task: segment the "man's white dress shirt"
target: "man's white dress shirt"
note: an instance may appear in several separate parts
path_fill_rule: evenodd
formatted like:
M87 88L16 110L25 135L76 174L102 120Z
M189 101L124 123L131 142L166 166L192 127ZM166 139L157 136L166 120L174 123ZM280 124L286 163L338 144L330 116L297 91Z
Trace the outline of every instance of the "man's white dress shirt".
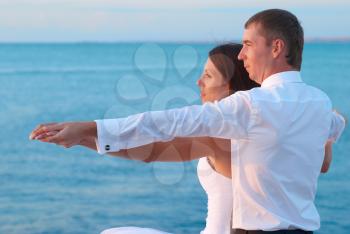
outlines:
M231 139L231 156L233 199L233 216L232 227L250 230L267 230L292 229L317 230L320 225L320 219L314 201L316 193L317 181L325 154L325 144L327 140L337 141L345 125L345 120L339 115L332 111L331 101L325 93L313 87L307 85L301 80L300 73L296 71L289 71L275 74L264 80L261 87L246 91L240 91L218 102L164 111L148 112L119 119L96 120L98 132L97 144L99 153L111 152L139 146L158 141L167 141L177 137L206 136Z

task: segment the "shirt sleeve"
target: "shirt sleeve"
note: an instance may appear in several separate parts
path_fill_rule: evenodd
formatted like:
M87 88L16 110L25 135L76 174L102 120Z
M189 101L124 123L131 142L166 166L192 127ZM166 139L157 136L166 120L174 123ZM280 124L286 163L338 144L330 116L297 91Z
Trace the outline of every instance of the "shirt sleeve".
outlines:
M329 135L328 140L334 142L336 142L340 137L345 127L345 124L346 122L343 116L335 111L333 111L332 114L331 126Z
M152 111L129 116L125 118L96 120L97 128L97 136L96 143L98 151L101 154L136 147L147 144L160 141L169 141L176 137L196 137L205 136L230 139L238 139L243 138L247 135L247 131L251 116L251 102L248 93L244 92L238 92L218 102L209 103L162 111Z

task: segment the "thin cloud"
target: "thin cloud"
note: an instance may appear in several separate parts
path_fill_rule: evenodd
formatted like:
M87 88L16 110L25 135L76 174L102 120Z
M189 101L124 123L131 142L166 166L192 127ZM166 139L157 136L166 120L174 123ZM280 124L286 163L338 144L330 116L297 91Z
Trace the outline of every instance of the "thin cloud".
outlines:
M350 4L346 1L332 1L331 6L328 1L321 0L317 1L311 0L302 2L282 1L263 1L254 0L241 1L223 0L167 1L166 3L162 0L147 1L135 0L124 1L106 0L16 0L8 1L0 0L0 41L49 41L53 40L64 41L96 40L101 41L146 41L152 40L161 41L216 41L241 38L244 22L253 14L263 9L280 7L287 9L296 14L303 24L306 37L350 37L349 33L340 22L350 22Z

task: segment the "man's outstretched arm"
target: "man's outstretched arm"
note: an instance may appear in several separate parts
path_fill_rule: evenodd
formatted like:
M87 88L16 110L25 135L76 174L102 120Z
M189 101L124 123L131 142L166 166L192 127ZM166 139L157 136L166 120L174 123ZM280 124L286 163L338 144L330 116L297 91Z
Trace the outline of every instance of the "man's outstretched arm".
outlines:
M73 122L48 124L40 125L31 133L30 138L61 145L67 148L75 145L79 145L84 139L91 137L95 137L98 151L101 154L119 151L123 149L133 148L155 142L169 141L177 137L210 137L232 139L237 139L244 138L247 134L248 129L253 113L250 100L247 92L238 92L218 102L212 103L207 103L203 105L191 106L172 110L147 112L130 116L126 118L97 120L88 122Z
M155 142L166 141L172 140L176 137L211 137L231 139L244 138L247 134L247 130L251 116L251 112L250 101L247 93L239 92L218 102L212 103L207 103L203 105L191 106L172 110L147 112L127 117L128 118L96 120L97 130L97 138L98 152L101 154L132 148Z

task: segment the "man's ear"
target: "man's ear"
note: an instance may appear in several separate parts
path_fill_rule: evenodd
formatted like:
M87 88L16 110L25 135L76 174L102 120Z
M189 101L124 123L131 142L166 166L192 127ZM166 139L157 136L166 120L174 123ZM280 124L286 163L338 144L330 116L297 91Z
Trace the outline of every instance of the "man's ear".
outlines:
M285 49L285 42L281 39L277 38L272 41L272 52L273 58L277 58L278 57L282 54L284 53Z

